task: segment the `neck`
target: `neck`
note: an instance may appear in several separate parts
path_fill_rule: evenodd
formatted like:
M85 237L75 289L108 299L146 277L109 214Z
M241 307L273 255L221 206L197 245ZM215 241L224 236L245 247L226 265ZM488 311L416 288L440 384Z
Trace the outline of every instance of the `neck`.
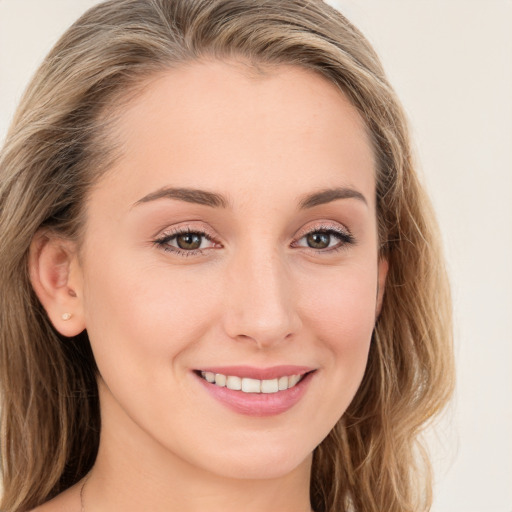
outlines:
M311 455L289 473L273 478L235 478L203 469L197 465L181 458L163 447L130 421L119 421L119 417L112 418L116 405L111 396L102 396L102 430L99 450L96 462L84 489L83 500L85 512L108 512L116 510L127 512L146 510L154 512L196 512L206 510L210 512L259 512L275 510L282 512L310 512L309 489L311 462ZM104 404L108 406L108 415L104 414Z

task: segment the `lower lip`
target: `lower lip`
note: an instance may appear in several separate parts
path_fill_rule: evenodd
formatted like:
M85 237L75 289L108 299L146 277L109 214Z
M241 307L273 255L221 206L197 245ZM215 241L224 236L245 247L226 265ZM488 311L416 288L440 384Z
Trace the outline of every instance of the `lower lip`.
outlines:
M247 393L240 391L233 390L215 385L196 375L196 377L210 394L221 403L237 413L245 415L262 417L278 415L285 412L298 403L305 393L313 376L312 372L303 377L301 381L292 388L274 393Z

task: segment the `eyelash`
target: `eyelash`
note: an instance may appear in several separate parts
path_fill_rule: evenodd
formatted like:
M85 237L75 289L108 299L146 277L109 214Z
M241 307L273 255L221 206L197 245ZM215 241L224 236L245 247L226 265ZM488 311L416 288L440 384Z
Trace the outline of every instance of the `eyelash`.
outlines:
M163 236L153 241L155 245L163 250L180 256L187 257L203 254L207 249L186 250L176 247L168 245L172 240L176 239L179 235L192 234L198 235L202 238L214 243L218 243L211 235L198 229L193 229L188 227L186 228L177 228L163 234Z
M292 246L297 246L298 242L307 236L314 233L319 234L324 234L338 239L338 244L333 247L321 249L316 249L311 247L299 246L314 252L317 253L331 253L346 249L350 245L354 245L356 241L353 235L346 230L336 227L323 225L319 225L305 232L297 239L293 242Z
M329 226L320 225L309 230L292 242L292 247L301 247L319 254L331 253L346 249L348 245L352 245L356 243L355 238L347 231ZM154 245L165 251L184 257L189 257L202 254L212 248L187 250L169 245L169 242L184 234L192 234L197 235L215 244L220 244L214 237L207 233L198 229L193 229L188 227L174 229L153 241ZM298 242L307 236L314 233L327 235L336 238L340 241L336 246L328 248L320 249L304 246L299 246Z

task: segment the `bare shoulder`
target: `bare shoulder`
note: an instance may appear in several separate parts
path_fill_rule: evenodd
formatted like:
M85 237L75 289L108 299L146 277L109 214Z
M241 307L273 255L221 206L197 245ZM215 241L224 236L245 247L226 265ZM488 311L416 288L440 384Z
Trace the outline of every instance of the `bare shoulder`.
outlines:
M31 512L80 512L80 486L75 485L60 494L51 500L41 505L30 511Z

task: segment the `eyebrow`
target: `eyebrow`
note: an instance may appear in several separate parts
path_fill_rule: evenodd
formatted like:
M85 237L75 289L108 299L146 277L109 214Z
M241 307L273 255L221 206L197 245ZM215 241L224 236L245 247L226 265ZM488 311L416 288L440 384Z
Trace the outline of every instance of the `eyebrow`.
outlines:
M356 199L361 201L368 206L368 202L362 193L354 189L346 187L339 187L335 188L329 188L303 197L300 203L300 209L306 209L321 205L326 204L339 199Z
M226 208L230 206L228 199L220 194L204 190L189 188L182 188L164 187L143 197L136 202L134 206L164 198L171 199L176 199L191 203L203 205L215 208ZM346 187L339 187L326 189L304 196L299 203L299 209L307 209L341 199L356 199L367 205L369 204L363 194L354 189Z
M203 190L188 188L180 188L164 187L145 196L136 202L134 206L163 198L176 199L183 201L207 206L217 208L226 208L229 204L228 200L220 194L215 193Z

